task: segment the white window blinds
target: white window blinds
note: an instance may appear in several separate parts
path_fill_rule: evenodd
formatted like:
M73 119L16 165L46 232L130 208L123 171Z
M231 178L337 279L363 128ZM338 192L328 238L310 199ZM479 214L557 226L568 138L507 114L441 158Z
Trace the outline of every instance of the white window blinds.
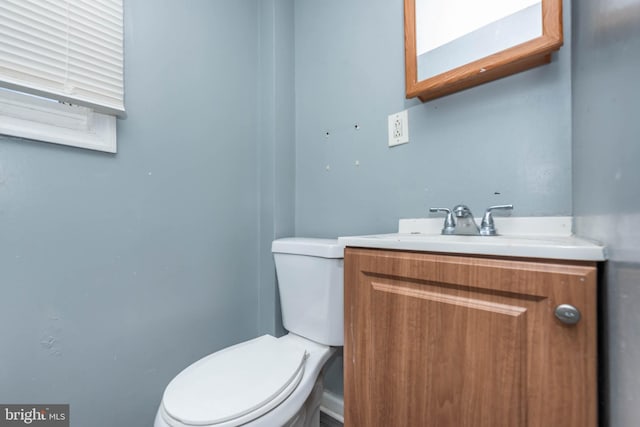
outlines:
M124 113L123 90L123 0L0 0L0 86L16 90L93 108L97 111L120 116Z

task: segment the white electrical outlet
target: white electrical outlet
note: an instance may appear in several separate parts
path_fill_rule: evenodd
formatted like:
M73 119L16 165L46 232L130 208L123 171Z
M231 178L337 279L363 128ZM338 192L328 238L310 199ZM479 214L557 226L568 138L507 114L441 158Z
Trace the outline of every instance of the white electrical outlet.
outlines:
M390 147L410 142L409 141L408 116L408 111L406 110L393 114L388 116L388 144Z

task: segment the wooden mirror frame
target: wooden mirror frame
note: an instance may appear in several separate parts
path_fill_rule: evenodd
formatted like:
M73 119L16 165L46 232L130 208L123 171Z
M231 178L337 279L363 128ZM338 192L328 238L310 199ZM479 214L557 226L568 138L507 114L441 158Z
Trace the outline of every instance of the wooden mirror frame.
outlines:
M563 43L562 10L562 0L541 0L542 6L542 22L543 34L528 41L421 81L417 80L416 24L415 11L415 0L404 0L405 52L406 94L407 99L417 97L423 102L446 95L541 65L549 63L551 59L551 53L559 49Z

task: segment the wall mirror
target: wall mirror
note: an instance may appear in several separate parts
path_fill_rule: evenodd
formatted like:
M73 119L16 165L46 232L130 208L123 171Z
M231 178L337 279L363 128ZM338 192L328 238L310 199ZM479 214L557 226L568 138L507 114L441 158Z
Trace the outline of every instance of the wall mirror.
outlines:
M552 52L558 50L563 43L562 20L562 0L404 0L406 96L410 98L419 97L423 102L550 62Z

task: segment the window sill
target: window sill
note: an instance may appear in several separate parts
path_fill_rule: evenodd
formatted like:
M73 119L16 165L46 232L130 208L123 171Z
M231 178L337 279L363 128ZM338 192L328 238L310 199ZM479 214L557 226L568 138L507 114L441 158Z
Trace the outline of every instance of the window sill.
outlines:
M32 96L16 92L1 90L0 95L0 134L41 141L113 153L117 153L116 132L116 117L98 113L89 108L59 103L51 100Z

